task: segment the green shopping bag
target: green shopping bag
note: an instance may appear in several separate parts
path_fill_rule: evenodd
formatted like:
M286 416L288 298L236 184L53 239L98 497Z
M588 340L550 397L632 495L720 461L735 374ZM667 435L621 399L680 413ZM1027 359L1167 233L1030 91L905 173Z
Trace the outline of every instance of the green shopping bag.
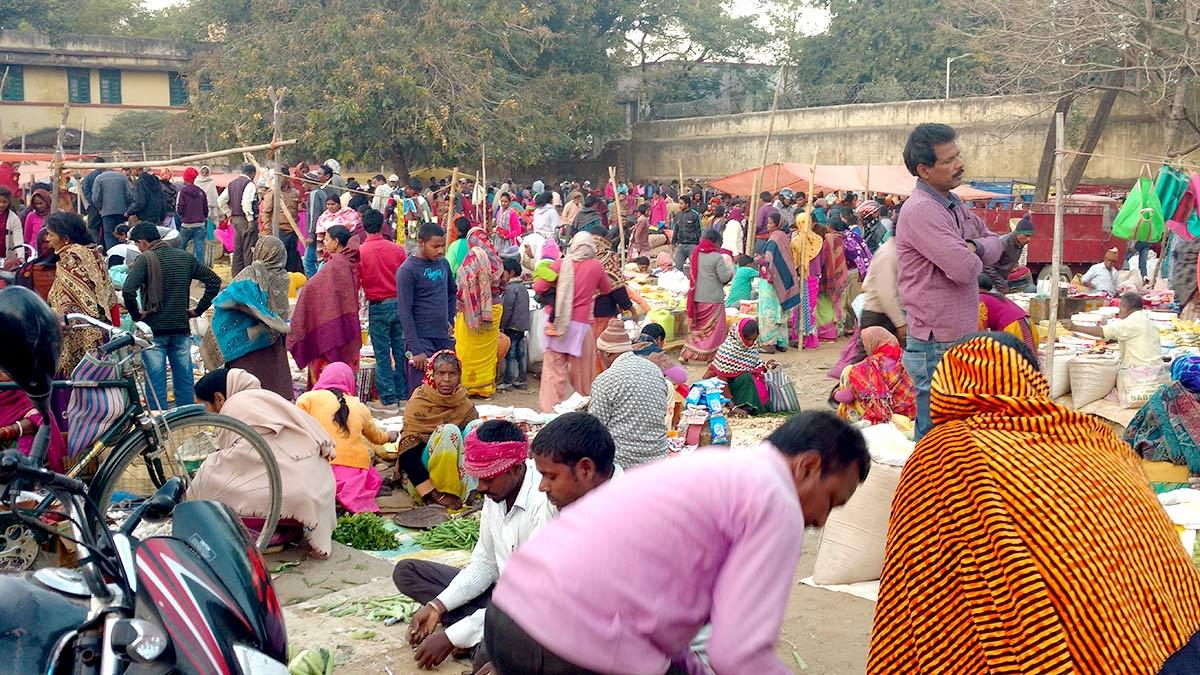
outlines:
M1139 177L1129 193L1113 224L1112 231L1114 236L1132 241L1157 242L1162 239L1165 227L1162 204L1150 178L1148 165L1143 165L1143 176Z

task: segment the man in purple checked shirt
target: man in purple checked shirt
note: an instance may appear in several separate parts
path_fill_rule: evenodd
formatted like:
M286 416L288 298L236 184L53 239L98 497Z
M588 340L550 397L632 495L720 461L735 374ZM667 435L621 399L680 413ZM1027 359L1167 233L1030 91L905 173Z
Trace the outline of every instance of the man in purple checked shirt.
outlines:
M920 124L911 132L903 153L906 167L917 179L915 188L899 213L896 227L898 282L901 305L906 314L907 338L903 363L917 390L917 415L915 437L918 441L931 427L929 401L931 380L943 354L953 343L978 330L978 277L985 266L995 264L1003 251L1003 242L950 191L962 184L965 171L953 128L943 124Z
M642 466L587 493L514 553L495 589L485 620L485 643L497 673L539 675L610 673L629 675L704 673L704 666L688 645L701 626L711 622L712 631L705 650L715 673L768 675L790 673L774 652L800 553L805 526L822 527L831 510L845 503L868 474L870 460L862 434L830 412L808 411L795 415L755 449L707 450Z

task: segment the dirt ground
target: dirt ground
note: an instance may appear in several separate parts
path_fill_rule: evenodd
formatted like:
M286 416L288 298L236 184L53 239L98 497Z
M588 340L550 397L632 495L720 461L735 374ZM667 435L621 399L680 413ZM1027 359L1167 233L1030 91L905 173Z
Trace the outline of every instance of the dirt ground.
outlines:
M354 617L334 618L315 609L347 597L375 597L393 594L390 563L335 543L332 555L326 561L306 559L299 565L276 574L276 589L285 610L290 645L294 650L322 646L335 650L337 675L389 673L393 675L422 673L413 662L412 651L404 639L406 625L385 626ZM874 602L799 584L799 580L811 574L821 532L809 528L805 533L804 552L799 564L777 650L784 663L795 672L817 675L849 675L865 671ZM838 358L842 342L811 351L790 350L770 357L780 362L795 384L803 408L823 408L832 383L824 373ZM736 445L750 444L769 433L781 420L733 419L730 424ZM536 408L536 378L530 378L531 389L495 395L488 403ZM459 673L469 671L469 662L446 661L433 673ZM294 551L270 557L269 568L277 569L283 562L303 559ZM701 364L687 367L693 380L703 372ZM367 638L355 629L366 629L375 633Z

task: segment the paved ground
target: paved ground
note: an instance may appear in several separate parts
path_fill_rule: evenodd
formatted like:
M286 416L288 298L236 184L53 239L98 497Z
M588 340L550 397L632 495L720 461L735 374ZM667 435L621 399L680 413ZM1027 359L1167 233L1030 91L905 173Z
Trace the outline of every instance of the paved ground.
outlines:
M386 627L354 618L333 618L313 610L345 597L367 597L388 595L396 592L390 580L391 564L371 556L336 544L328 561L307 560L276 575L276 589L285 608L290 643L296 650L311 646L337 648L338 675L388 673L395 675L423 673L413 663L412 651L404 640L405 625ZM864 672L874 603L857 598L801 585L798 580L811 574L820 532L809 529L805 534L805 549L795 579L778 651L784 662L796 672L818 675L850 675ZM789 351L772 357L783 364L795 383L803 408L824 407L832 382L824 377L825 370L837 360L841 343L806 352ZM768 434L779 420L731 420L735 443L744 444ZM536 388L524 392L513 392L493 397L492 404L536 407ZM435 672L455 674L469 670L467 662L448 661ZM299 559L295 552L272 556L268 566L276 569L283 561ZM355 629L370 629L375 635L365 639ZM693 378L700 374L704 367L688 367Z

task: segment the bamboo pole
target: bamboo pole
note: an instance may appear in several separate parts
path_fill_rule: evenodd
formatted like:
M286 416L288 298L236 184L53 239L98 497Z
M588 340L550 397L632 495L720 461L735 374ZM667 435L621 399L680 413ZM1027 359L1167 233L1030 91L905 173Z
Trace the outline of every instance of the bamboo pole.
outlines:
M59 212L59 203L61 176L63 165L64 150L63 145L69 111L69 103L63 107L59 128L56 133L56 140L55 151L51 169L51 198L50 213Z
M684 193L684 176L682 166L682 159L677 157L677 161L679 180L679 194L681 197Z
M756 175L753 180L751 193L747 211L743 216L744 247L746 255L754 255L754 243L756 231L756 218L758 194L760 190L759 177Z
M614 194L614 208L617 221L620 239L618 245L618 258L622 266L626 263L625 230L624 221L621 210L621 200L617 189L616 174L616 166L609 166L609 181L613 188Z
M280 163L275 156L275 145L268 150L268 166L274 168L271 190L272 194L273 208L271 222L272 235L278 238L279 232L282 203L281 193L282 187L282 180L279 169ZM287 91L286 86L276 91L273 86L268 86L267 94L272 105L273 121L273 129L272 144L277 143L282 137L282 124L281 117L282 101Z
M450 242L453 238L451 229L454 221L455 201L457 193L458 168L456 165L452 170L450 185L449 200L449 205L445 223L442 225L447 234L446 240Z
M142 142L141 143L141 148L143 161L147 161L147 152L144 141Z
M155 168L177 164L189 164L208 159L265 150L293 145L297 142L296 138L282 141L204 153L177 158L172 161L164 160L159 160L136 162L106 162L102 163L94 162L63 162L63 168L72 169Z
M78 154L82 156L84 152L84 142L86 127L86 115L84 115L81 120L80 134L79 145L79 150Z
M1056 192L1052 252L1052 265L1049 317L1049 328L1046 340L1046 352L1044 357L1045 373L1049 387L1053 390L1054 382L1054 363L1057 327L1058 323L1060 287L1059 270L1062 260L1062 248L1064 213L1063 167L1065 146L1064 115L1058 112L1055 121L1056 129L1055 172Z
M282 217L288 221L298 233L298 226L295 219L292 215L290 211L281 200L279 204L282 211ZM256 172L264 171L263 167L259 164L252 153L244 153L244 161L254 165ZM313 182L316 184L322 184L318 182Z
M488 203L486 198L488 186L486 168L486 143L481 141L481 171L484 188L484 218L485 232L492 233L492 226L490 225L492 209ZM497 194L497 199L500 197Z
M812 205L815 201L814 197L815 189L815 179L819 150L819 145L814 148L813 160L810 169L810 179L807 192L805 209L809 216L810 220L810 226L817 223L812 214Z
M783 76L783 69L782 65L776 79L774 95L768 123L768 127L759 164L759 170L754 183L755 187L751 196L752 207L757 199L757 194L762 188L771 138L773 134L773 129L778 106ZM756 226L754 232L747 228L746 244L747 248L747 254L752 254L754 236L756 232Z

